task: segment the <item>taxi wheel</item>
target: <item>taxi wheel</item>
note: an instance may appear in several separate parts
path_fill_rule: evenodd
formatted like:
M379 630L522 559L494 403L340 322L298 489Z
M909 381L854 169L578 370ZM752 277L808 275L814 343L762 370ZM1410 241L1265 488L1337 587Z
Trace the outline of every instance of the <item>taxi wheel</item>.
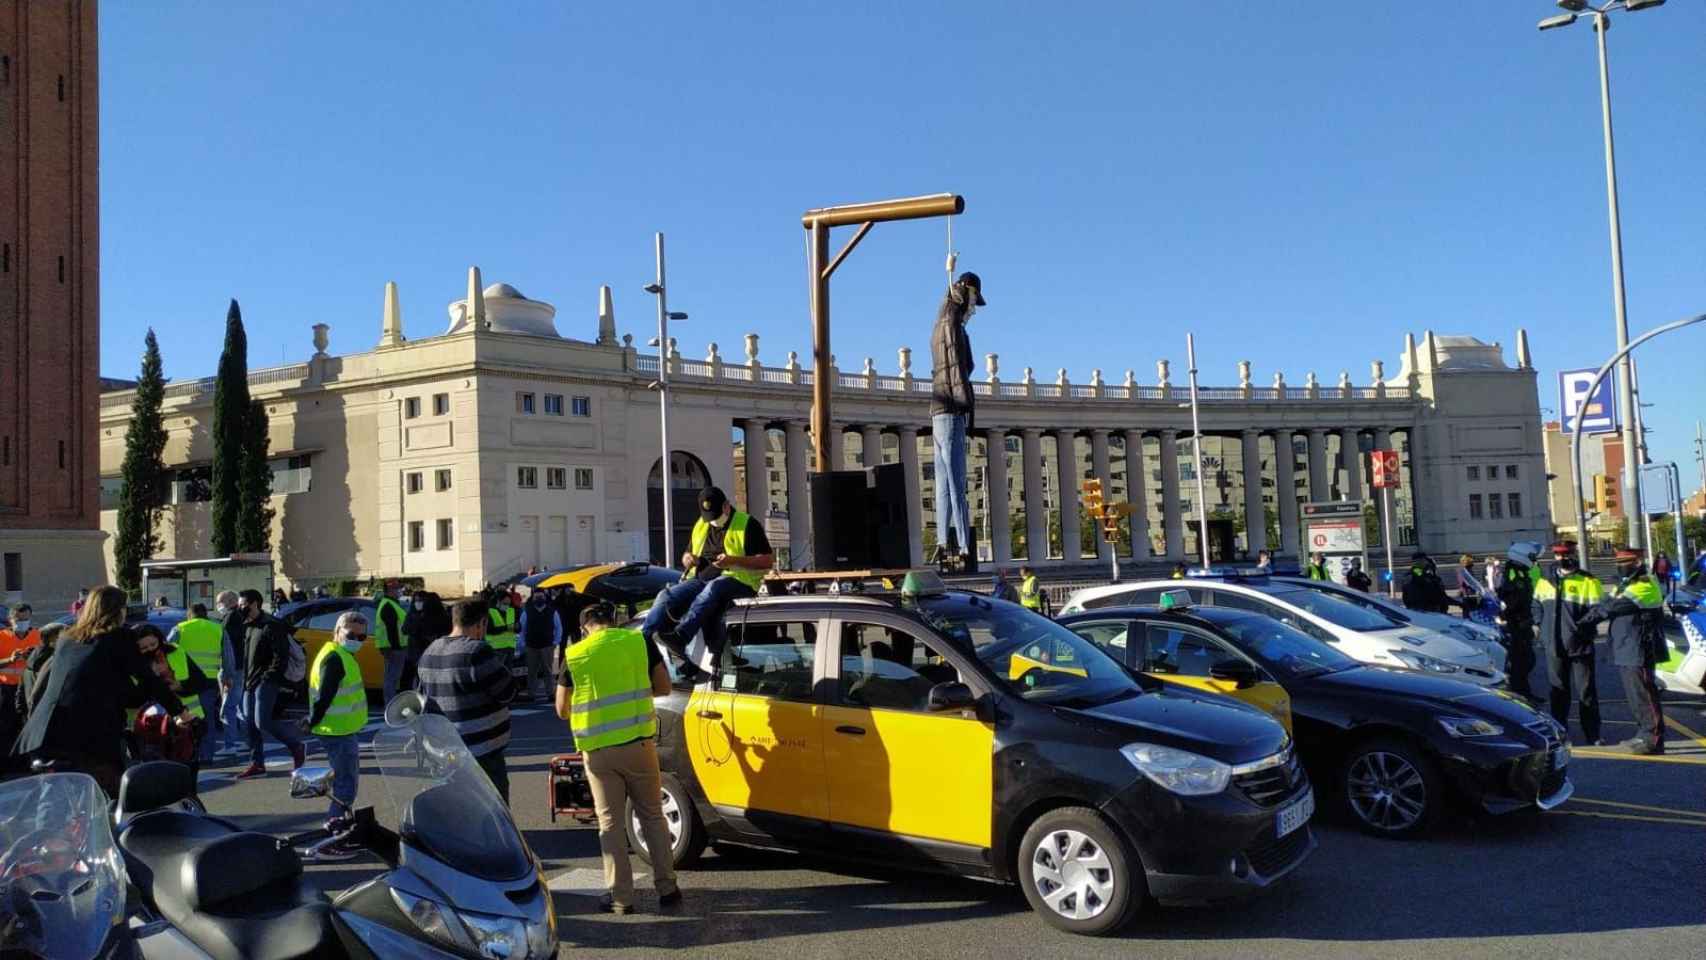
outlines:
M1429 758L1412 744L1399 739L1381 737L1359 743L1350 750L1341 768L1339 784L1349 813L1364 831L1374 835L1394 839L1410 839L1423 835L1432 826L1444 805L1444 781Z
M1029 904L1051 925L1068 932L1095 936L1118 931L1135 913L1145 899L1139 860L1116 831L1091 808L1069 807L1049 811L1037 819L1026 832L1020 845L1016 874Z
M665 772L660 778L663 817L669 829L671 844L670 853L674 868L688 868L699 859L705 849L707 838L703 825L699 820L691 799L676 777ZM647 848L636 812L630 801L627 819L627 832L630 848L648 863L654 862Z

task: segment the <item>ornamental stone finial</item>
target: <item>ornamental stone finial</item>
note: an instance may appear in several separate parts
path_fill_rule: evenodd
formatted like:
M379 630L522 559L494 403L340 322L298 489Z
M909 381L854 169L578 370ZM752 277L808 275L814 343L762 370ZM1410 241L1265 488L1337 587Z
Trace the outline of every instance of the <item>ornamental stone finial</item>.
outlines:
M1341 389L1349 389L1351 385L1350 377L1347 371L1342 371L1339 380L1339 385Z
M706 358L706 363L715 363L720 361L719 348L717 342L711 342L708 346L708 350Z
M324 323L317 323L312 326L313 334L313 342L316 352L313 356L317 359L327 357L326 351L329 344L329 325Z
M985 354L985 367L989 383L995 383L999 381L999 359L998 354L992 353Z
M1057 370L1057 385L1064 389L1070 385L1066 368L1062 367Z
M903 346L897 349L897 356L899 367L899 375L904 379L910 379L912 376L911 363L912 365L912 351L910 347Z
M874 358L870 357L866 357L864 361L863 374L868 380L874 380L877 374L874 364Z
M1092 376L1090 382L1092 386L1099 388L1104 385L1102 371L1099 367L1092 370Z
M1280 399L1284 399L1284 392L1286 389L1286 384L1283 372L1277 370L1274 375L1274 388L1280 395Z
M1136 385L1134 370L1128 367L1125 371L1124 384L1128 391L1135 389Z
M745 353L748 366L755 366L759 365L759 335L755 333L749 333L745 335Z
M1251 361L1238 361L1239 384L1241 388L1249 388L1251 385Z
M1170 386L1170 364L1167 359L1157 360L1156 368L1157 368L1158 385L1164 390Z
M1377 359L1371 362L1371 379L1372 383L1377 385L1383 383L1385 378L1383 361Z

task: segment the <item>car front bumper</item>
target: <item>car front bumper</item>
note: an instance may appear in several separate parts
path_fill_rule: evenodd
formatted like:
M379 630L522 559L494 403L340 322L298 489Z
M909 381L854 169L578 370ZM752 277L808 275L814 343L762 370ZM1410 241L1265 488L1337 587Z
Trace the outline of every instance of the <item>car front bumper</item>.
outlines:
M1568 775L1570 755L1568 743L1550 742L1544 747L1507 740L1480 744L1464 742L1452 744L1453 750L1443 756L1442 768L1461 795L1486 812L1500 814L1531 808L1550 809L1567 800L1575 791Z
M1300 770L1290 790L1278 801L1268 805L1252 801L1235 782L1217 795L1196 797L1177 796L1143 777L1105 804L1102 811L1128 835L1142 859L1150 895L1163 902L1202 902L1237 898L1260 892L1292 872L1317 846L1310 824L1304 823L1281 837L1278 833L1279 813L1312 796L1309 780Z

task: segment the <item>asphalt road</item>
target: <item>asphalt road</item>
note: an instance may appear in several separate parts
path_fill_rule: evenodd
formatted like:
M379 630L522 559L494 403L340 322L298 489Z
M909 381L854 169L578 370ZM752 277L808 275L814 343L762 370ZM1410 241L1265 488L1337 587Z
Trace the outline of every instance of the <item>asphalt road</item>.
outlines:
M601 883L595 830L548 821L545 763L565 745L564 725L542 707L519 707L509 759L513 809L529 843L544 860L556 898L563 957L637 955L662 948L697 957L981 957L1085 955L1084 951L1156 958L1536 958L1706 958L1706 721L1699 703L1670 701L1669 753L1663 758L1630 758L1610 750L1577 747L1572 769L1576 798L1547 814L1452 819L1431 839L1407 843L1373 840L1346 823L1327 801L1313 824L1320 847L1286 882L1259 899L1204 907L1148 907L1120 937L1099 945L1056 932L1032 914L1018 890L974 881L847 868L831 861L770 853L706 854L699 867L680 876L687 901L679 912L659 916L648 892L639 915L616 918L595 911ZM232 782L235 764L203 772L203 790L208 809L254 828L283 834L313 828L323 816L323 802L288 798L288 758L275 751L270 764L279 772L261 781ZM1608 742L1623 739L1633 730L1613 672L1599 676ZM325 890L340 889L378 873L377 861L311 867ZM364 780L362 803L380 802L376 780Z

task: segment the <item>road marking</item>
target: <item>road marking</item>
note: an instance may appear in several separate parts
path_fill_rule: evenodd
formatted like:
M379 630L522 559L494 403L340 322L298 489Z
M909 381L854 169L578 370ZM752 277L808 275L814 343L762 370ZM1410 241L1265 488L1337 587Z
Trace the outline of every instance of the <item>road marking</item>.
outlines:
M1615 807L1691 817L1706 818L1706 811L1693 811L1657 806L1575 797L1571 802Z
M1706 737L1688 727L1666 714L1664 717L1666 724L1691 739L1702 747L1706 747Z
M1618 752L1596 748L1577 747L1572 750L1573 759L1638 761L1706 766L1706 757L1689 756L1639 755Z
M1604 819L1610 819L1674 825L1685 825L1706 828L1706 820L1700 820L1669 817L1658 817L1641 815L1610 813L1593 811L1558 809L1549 812L1554 814L1580 816Z

